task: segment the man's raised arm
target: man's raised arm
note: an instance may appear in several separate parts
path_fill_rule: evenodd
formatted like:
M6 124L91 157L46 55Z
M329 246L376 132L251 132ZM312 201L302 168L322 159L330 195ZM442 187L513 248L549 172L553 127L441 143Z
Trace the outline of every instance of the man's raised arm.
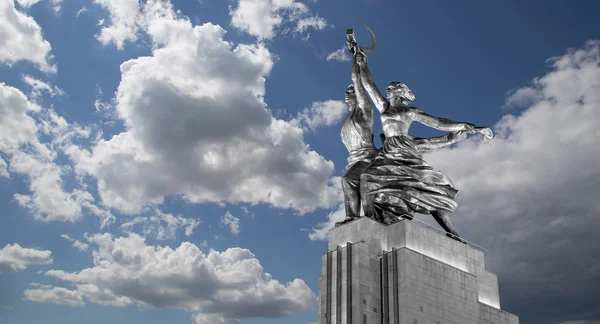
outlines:
M360 68L357 63L356 56L353 56L352 63L352 80L355 90L355 92L359 109L362 111L363 115L372 118L373 114L372 106L364 90L360 75Z

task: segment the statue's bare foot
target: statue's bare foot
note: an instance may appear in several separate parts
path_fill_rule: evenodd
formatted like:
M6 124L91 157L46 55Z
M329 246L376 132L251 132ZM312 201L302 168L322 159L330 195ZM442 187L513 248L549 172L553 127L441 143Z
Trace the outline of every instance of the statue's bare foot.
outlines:
M335 227L345 224L349 223L350 222L359 218L360 217L348 217L342 221L338 222L335 223Z
M467 242L463 239L457 235L449 233L446 233L446 236L458 241L462 243L467 244Z
M400 217L410 220L411 220L415 217L411 214L402 214Z

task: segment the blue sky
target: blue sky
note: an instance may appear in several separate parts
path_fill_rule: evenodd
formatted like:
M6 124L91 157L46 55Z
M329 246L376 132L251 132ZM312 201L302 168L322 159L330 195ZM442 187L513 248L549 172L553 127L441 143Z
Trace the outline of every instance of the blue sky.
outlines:
M461 192L453 221L463 237L487 248L486 267L498 275L502 308L520 316L522 323L599 324L600 247L597 242L600 176L598 142L600 135L600 25L595 21L600 4L594 1L462 2L436 1L400 2L369 0L333 1L205 0L201 1L125 0L0 0L0 323L241 323L315 323L321 256L326 250L326 231L343 216L340 180L348 155L338 134L346 110L342 96L350 81L350 63L344 51L346 28L355 28L359 43L370 40L355 18L365 21L377 35L377 48L368 55L370 68L380 89L392 81L404 81L418 97L414 105L430 114L492 127L497 135L491 146L482 146L477 135L449 149L429 154L426 159L449 176ZM421 137L439 135L437 131L415 124L409 133ZM382 130L376 118L375 139Z

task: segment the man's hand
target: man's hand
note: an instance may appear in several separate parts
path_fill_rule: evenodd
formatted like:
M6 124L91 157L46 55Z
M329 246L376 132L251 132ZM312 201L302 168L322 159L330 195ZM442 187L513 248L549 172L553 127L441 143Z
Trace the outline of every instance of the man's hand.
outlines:
M356 41L352 39L351 39L347 41L348 50L353 56L355 53L356 48L358 48Z

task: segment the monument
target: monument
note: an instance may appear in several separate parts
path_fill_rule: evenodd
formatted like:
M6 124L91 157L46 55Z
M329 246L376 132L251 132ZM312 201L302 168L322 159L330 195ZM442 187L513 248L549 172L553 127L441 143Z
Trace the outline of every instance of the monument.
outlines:
M375 48L376 41L373 32L365 25L372 37L372 45L368 47L358 46L352 29L347 31L348 50L352 55L352 84L348 87L345 97L349 112L342 125L341 137L350 154L346 174L343 179L346 219L328 233L328 251L322 258L323 265L319 285L319 324L519 324L518 317L502 310L500 306L497 277L485 269L484 255L481 249L459 237L450 220L450 214L458 207L454 200L458 192L450 179L424 161L421 153L446 147L467 138L467 134L482 133L486 143L494 137L489 128L432 116L415 107L407 106L417 99L403 82L391 82L386 89L387 98L383 97L375 85L369 70L365 53ZM446 135L430 138L416 138L407 134L413 120L442 131L449 131ZM376 149L373 142L373 110L366 93L371 97L381 116L383 148ZM414 213L430 214L443 229L444 235L413 220ZM360 214L361 205L365 214Z

